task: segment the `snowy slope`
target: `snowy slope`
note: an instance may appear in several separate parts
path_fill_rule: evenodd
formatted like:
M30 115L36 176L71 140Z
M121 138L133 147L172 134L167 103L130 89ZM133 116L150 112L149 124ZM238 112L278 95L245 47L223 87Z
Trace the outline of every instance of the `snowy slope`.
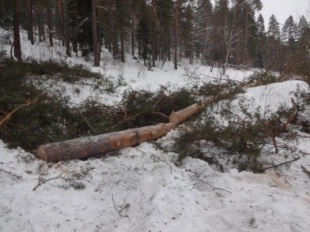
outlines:
M246 172L238 173L235 169L228 173L219 173L212 170L207 163L197 159L188 158L180 169L175 167L171 161L175 158L175 154L164 154L149 143L145 143L133 148L123 149L118 156L84 161L73 161L63 164L55 164L46 168L46 164L33 158L33 156L21 150L8 151L1 142L0 189L0 231L185 231L291 231L308 231L310 224L309 218L310 212L310 192L309 177L299 170L301 164L309 168L310 164L309 156L304 157L299 161L288 167L283 168L283 173L279 176L272 172L265 174L254 174ZM40 178L48 179L56 178L43 184L33 191ZM70 178L70 182L61 178ZM123 209L119 214L117 210ZM80 185L86 188L81 189Z
M248 172L239 172L235 168L226 173L221 173L214 170L205 162L198 159L186 158L182 166L177 168L174 164L178 154L158 149L157 143L166 143L177 132L173 131L155 143L144 143L138 146L124 149L102 158L93 158L86 161L75 161L53 164L47 164L21 149L9 150L4 143L0 140L0 232L33 231L63 231L92 231L109 232L113 231L152 232L204 232L208 231L213 232L265 231L272 232L307 232L310 227L310 177L302 170L301 165L310 171L310 134L300 134L300 138L292 143L296 148L294 152L266 153L264 158L272 164L290 160L295 157L301 157L298 161L282 166L276 171L270 169L264 174L255 174ZM52 94L57 90L69 98L69 106L76 106L89 99L94 99L111 105L119 102L124 91L145 89L155 91L162 85L172 90L214 80L221 77L216 69L210 72L210 68L197 65L191 66L183 62L178 71L173 70L171 64L167 63L148 71L142 64L128 58L128 63L124 65L112 62L106 53L105 63L99 68L92 68L90 63L81 58L64 58L62 48L50 48L44 45L31 46L23 41L24 55L45 60L50 58L64 60L73 64L82 64L104 74L116 83L121 75L125 84L119 87L115 93L109 94L78 83L72 86L65 83L53 82L39 86ZM239 95L234 104L238 105L238 100L248 104L250 109L255 111L260 105L262 112L271 112L283 104L291 108L290 98L294 96L292 92L299 90L310 92L306 83L299 81L291 81L252 88ZM240 81L251 75L251 71L243 71L228 70L226 78ZM194 71L200 78L189 78ZM75 88L81 88L81 92L77 93ZM10 46L3 46L8 50Z

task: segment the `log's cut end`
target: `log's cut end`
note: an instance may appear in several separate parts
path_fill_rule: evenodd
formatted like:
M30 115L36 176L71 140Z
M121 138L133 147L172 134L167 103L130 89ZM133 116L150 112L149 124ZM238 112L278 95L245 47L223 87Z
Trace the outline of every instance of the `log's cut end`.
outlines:
M41 146L43 145L39 146L35 155L39 158L45 161L47 161L47 158L46 153L43 146Z

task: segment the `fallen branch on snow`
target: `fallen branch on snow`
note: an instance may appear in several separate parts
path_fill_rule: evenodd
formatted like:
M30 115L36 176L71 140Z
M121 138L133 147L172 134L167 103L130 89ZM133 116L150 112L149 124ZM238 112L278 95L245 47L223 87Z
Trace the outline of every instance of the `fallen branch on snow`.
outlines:
M272 168L276 168L280 166L294 162L300 159L300 157L297 157L292 160L288 161L275 165L261 169L258 171L264 172L264 171Z
M302 171L308 175L309 178L310 176L310 171L307 169L302 165L301 164Z

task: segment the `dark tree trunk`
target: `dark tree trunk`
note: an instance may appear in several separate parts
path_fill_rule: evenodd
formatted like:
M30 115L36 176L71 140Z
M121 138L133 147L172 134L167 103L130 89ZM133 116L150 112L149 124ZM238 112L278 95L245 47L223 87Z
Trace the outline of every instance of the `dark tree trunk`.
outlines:
M39 1L39 6L38 4L39 12L39 16L41 19L40 18L41 23L40 27L41 25L40 31L41 29L42 40L45 41L46 39L45 34L44 23L45 25L44 19L44 15L42 1L43 0Z
M49 36L49 40L50 46L53 46L53 34L52 19L51 21L52 15L52 10L50 4L47 8L47 20L48 24Z
M64 20L63 5L62 0L57 0L57 12L58 24L57 22L58 26L57 28L58 30L58 34L62 35L61 36L63 45L64 45Z
M125 40L124 30L122 27L120 34L121 50L121 62L125 63Z
M70 35L68 21L69 16L68 15L68 0L63 0L63 15L64 33L65 38L66 54L67 56L71 57L70 42Z
M22 60L21 55L21 44L20 40L19 19L20 21L19 16L20 12L19 11L19 0L13 0L13 8L14 6L13 13L13 18L14 36L14 44L13 42L14 50L14 56L20 61Z
M33 28L33 23L32 6L32 0L27 0L27 9L28 25L28 40L30 40L32 45L34 45Z
M131 32L131 50L133 51L131 51L133 58L135 55L135 16L133 12L132 17Z
M41 9L41 1L37 1L36 10L37 8L36 12L37 12L36 16L37 16L38 27L39 37L39 42L42 42L43 40L43 30L42 32L43 25L43 21Z
M97 0L92 0L92 28L93 44L94 62L94 67L98 67L100 64L100 53L98 39L97 22Z
M174 69L177 70L177 58L178 42L178 32L179 16L179 12L180 0L177 0L175 10L175 32L174 30L175 38L174 55Z

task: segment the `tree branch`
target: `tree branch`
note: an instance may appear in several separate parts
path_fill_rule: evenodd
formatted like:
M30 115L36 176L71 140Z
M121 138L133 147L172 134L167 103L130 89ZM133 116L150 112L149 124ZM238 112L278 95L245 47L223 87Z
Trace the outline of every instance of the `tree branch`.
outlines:
M282 165L288 164L296 161L300 159L300 157L297 157L292 160L288 161L275 165L261 169L260 170L261 172L265 172L264 171L272 168L276 168Z
M0 125L1 126L2 126L10 120L13 114L14 114L20 109L24 107L27 107L31 105L36 103L39 98L42 94L40 95L34 99L33 100L27 99L25 103L20 105L9 113L2 119L1 118Z

